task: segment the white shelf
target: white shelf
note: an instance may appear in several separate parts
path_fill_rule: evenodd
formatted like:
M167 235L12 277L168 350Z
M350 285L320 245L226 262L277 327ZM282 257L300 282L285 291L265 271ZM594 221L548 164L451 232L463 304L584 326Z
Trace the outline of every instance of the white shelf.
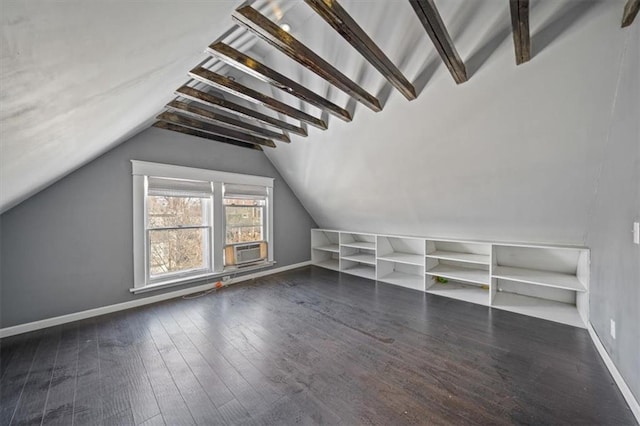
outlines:
M558 288L584 292L585 288L575 275L566 274L554 272L536 270L512 267L498 266L493 270L493 278L501 279L531 284Z
M328 269L339 271L339 260L337 259L330 259L322 261L321 261L314 264L314 265Z
M486 265L490 264L490 256L481 254L464 253L445 251L438 250L433 252L426 255L427 258L431 258L461 262L471 263L476 264L482 264Z
M424 259L422 255L394 252L396 253L390 253L383 256L378 257L378 259L386 261L422 266L424 265Z
M463 281L485 285L489 285L490 282L489 271L485 270L466 268L444 264L440 264L426 272L427 275L444 277L445 278Z
M565 324L578 327L585 328L585 324L582 320L576 307L572 305L554 301L504 292L498 292L495 297L492 307L505 310L512 312L535 317Z
M375 281L375 268L367 266L362 266L358 265L360 266L355 266L347 269L343 269L342 272L370 279Z
M489 305L489 289L485 290L477 286L451 282L446 284L440 283L435 283L428 289L425 291L428 293L447 297L473 303L485 305Z
M340 257L344 260L347 260L371 265L375 265L376 263L375 255L371 254L359 253L351 255L347 255Z
M375 243L373 242L369 242L353 241L355 242L343 243L340 245L344 247L349 247L363 249L375 250Z
M333 244L331 245L321 246L317 247L313 247L313 249L318 250L324 251L331 252L339 253L340 249L338 244Z
M386 282L392 284L408 288L424 291L424 277L420 275L416 275L395 271L387 275L378 278L378 281Z

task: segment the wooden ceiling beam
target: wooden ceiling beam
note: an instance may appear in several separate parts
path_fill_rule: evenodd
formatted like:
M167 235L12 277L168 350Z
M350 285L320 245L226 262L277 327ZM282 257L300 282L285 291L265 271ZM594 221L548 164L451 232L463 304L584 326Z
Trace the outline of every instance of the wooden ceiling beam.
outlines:
M178 110L183 113L189 115L196 117L194 118L209 120L226 125L261 136L289 143L291 141L288 135L284 133L275 132L249 123L216 113L198 106L177 100L174 100L167 104L167 108L174 110Z
M323 130L327 130L327 123L324 121L259 92L221 75L207 69L203 67L199 66L190 71L189 75L196 80L222 91L229 93L251 102L259 104L267 108Z
M276 146L272 140L259 137L228 128L201 121L178 113L168 111L164 111L155 118L159 120L191 128L208 133L230 138L244 142L254 144L275 148Z
M381 111L382 107L378 99L372 95L320 57L298 40L250 6L244 6L237 9L232 16L238 23L277 49L305 67L374 111Z
M188 86L184 85L175 92L179 96L217 108L233 114L261 122L268 125L306 137L308 134L306 129L266 115L243 106L226 100L212 94L201 91Z
M351 114L345 109L340 107L303 86L243 53L222 42L218 42L210 45L206 51L228 64L256 78L290 94L335 116L347 122L352 120Z
M621 26L623 28L631 25L632 24L640 9L640 0L627 0L627 3L625 4L622 21Z
M527 62L531 59L531 49L529 23L529 0L509 0L510 7L511 19L516 61L517 65Z
M337 32L348 42L372 65L399 91L409 100L417 99L415 89L402 73L357 23L339 3L335 0L304 0L308 5Z
M409 0L415 12L452 76L458 85L468 80L466 69L464 63L459 56L455 47L433 0Z
M162 121L158 121L152 125L154 127L167 130L211 140L245 148L263 151L260 145L255 145L224 137L207 133L190 128Z

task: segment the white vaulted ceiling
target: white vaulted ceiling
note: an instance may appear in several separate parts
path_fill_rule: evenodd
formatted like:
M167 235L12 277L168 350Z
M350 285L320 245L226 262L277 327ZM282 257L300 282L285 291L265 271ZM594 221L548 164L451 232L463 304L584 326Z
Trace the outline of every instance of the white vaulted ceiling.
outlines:
M152 118L172 96L173 91L184 79L188 68L202 59L204 47L231 25L230 13L239 2L231 1L87 1L2 0L0 17L1 37L0 84L1 88L0 131L0 211L3 211L148 126Z

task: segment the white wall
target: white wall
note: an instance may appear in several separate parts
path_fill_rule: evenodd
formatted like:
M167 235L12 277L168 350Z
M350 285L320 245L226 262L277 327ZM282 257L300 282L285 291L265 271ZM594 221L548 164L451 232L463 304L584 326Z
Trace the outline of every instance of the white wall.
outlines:
M614 315L620 325L616 342L604 336L605 343L637 396L640 392L638 373L638 249L629 245L632 217L638 215L638 65L638 22L633 29L619 29L624 1L540 1L532 3L531 22L534 58L522 66L515 65L507 1L437 2L471 76L468 82L457 87L437 57L407 2L388 2L386 9L365 2L345 2L345 7L422 92L413 103L392 91L383 111L377 114L357 104L352 124L331 118L327 132L311 129L308 141L299 141L266 153L321 227L389 233L585 244L593 246L592 320L600 336L607 334L609 317ZM354 53L347 56L344 45L318 17L304 23L304 33L299 37L374 94L381 91L375 72L367 71ZM324 94L328 88L275 51L267 60ZM333 90L334 99L345 100ZM624 75L618 86L620 70Z

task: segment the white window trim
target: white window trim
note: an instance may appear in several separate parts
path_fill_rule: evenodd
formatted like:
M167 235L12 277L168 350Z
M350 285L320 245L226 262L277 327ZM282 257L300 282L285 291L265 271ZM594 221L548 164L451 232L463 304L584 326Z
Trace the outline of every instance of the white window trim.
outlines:
M274 178L210 170L135 160L131 160L133 180L133 247L134 269L134 286L130 291L137 292L143 289L162 288L167 284L174 285L193 282L195 277L186 277L182 280L173 277L165 283L156 281L149 283L147 277L147 253L145 241L145 207L146 199L145 176L155 176L167 178L207 181L212 182L214 187L213 206L213 227L212 246L213 258L212 273L197 276L198 280L219 276L227 272L237 272L237 268L224 268L223 261L223 253L225 242L225 231L222 187L224 183L263 186L268 187L266 235L268 243L268 257L265 266L270 266L274 264L273 235L273 186Z

